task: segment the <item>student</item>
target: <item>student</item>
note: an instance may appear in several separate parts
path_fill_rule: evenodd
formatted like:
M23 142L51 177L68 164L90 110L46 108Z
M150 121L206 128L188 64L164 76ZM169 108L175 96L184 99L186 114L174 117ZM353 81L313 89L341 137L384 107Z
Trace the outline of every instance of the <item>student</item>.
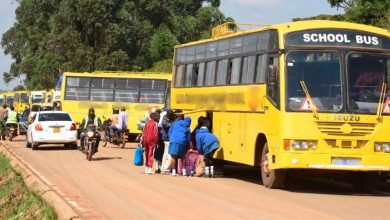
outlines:
M168 133L170 143L169 144L169 153L172 157L172 161L171 165L172 171L171 175L176 177L177 162L180 157L182 164L182 175L186 177L185 160L185 156L187 152L190 141L190 130L191 118L187 117L183 119L185 115L179 114L176 121L172 125Z
M210 122L208 119L204 119L203 124L203 125L198 131L196 134L196 147L199 153L204 155L205 167L205 177L214 177L214 171L213 156L216 151L219 147L219 142L216 136L209 131L208 127L210 126Z
M158 147L158 124L157 126L158 118L158 113L155 112L150 115L151 120L148 120L143 130L142 143L145 153L145 159L146 157L145 166L146 166L145 171L146 174L152 174L153 160L153 155L155 147Z
M196 135L201 127L203 126L204 120L207 118L203 116L200 116L198 119L198 123L194 130L191 133L191 138L190 149L192 150L196 150Z
M174 112L171 110L164 110L160 115L159 127L159 131L161 139L161 144L163 144L164 148L161 167L161 171L162 173L166 173L170 172L171 162L171 157L168 152L169 146L169 142L168 133L170 128L176 117Z

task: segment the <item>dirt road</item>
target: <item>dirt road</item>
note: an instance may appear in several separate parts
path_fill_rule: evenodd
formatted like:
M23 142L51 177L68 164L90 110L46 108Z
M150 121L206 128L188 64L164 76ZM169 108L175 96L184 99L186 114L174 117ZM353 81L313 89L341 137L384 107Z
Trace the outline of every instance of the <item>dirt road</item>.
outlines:
M113 147L100 148L93 161L87 161L82 153L76 150L68 150L60 146L47 146L35 151L24 147L23 135L13 142L3 141L7 146L30 166L52 187L58 191L83 219L215 219L371 219L389 219L390 198L386 194L360 195L343 186L321 183L313 181L300 181L289 184L285 190L270 190L257 183L261 181L255 170L242 167L231 167L226 170L227 176L213 179L162 175L151 175L143 174L143 167L133 167L132 160L136 144L127 144L124 150Z

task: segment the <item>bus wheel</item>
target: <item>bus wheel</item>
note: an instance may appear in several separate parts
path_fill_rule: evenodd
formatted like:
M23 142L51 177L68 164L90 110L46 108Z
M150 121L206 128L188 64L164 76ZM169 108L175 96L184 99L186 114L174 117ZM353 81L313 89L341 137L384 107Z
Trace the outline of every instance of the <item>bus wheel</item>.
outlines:
M283 185L285 177L285 170L277 169L271 169L270 166L271 160L267 143L266 142L263 148L260 167L261 167L261 173L263 185L267 188L272 188L272 189L281 187Z

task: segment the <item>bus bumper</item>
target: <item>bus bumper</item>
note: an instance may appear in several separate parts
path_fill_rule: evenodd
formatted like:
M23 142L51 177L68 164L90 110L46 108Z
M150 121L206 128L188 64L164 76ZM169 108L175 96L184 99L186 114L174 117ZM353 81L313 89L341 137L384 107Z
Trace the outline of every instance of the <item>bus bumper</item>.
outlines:
M314 169L337 170L365 171L390 171L390 154L372 155L344 155L330 154L300 153L296 153L290 152L288 153L284 153L280 158L276 158L275 165L275 169L290 169L299 168Z

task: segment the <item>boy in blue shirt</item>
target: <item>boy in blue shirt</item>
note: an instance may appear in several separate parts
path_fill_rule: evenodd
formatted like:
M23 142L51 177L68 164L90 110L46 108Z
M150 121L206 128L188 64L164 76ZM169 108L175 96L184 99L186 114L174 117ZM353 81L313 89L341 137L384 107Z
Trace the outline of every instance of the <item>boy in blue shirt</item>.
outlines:
M208 127L210 127L210 122L208 119L204 119L203 124L200 128L196 134L196 147L199 153L203 155L204 155L205 167L205 176L208 177L214 177L214 171L213 156L216 151L219 147L219 142L217 137L209 131Z

